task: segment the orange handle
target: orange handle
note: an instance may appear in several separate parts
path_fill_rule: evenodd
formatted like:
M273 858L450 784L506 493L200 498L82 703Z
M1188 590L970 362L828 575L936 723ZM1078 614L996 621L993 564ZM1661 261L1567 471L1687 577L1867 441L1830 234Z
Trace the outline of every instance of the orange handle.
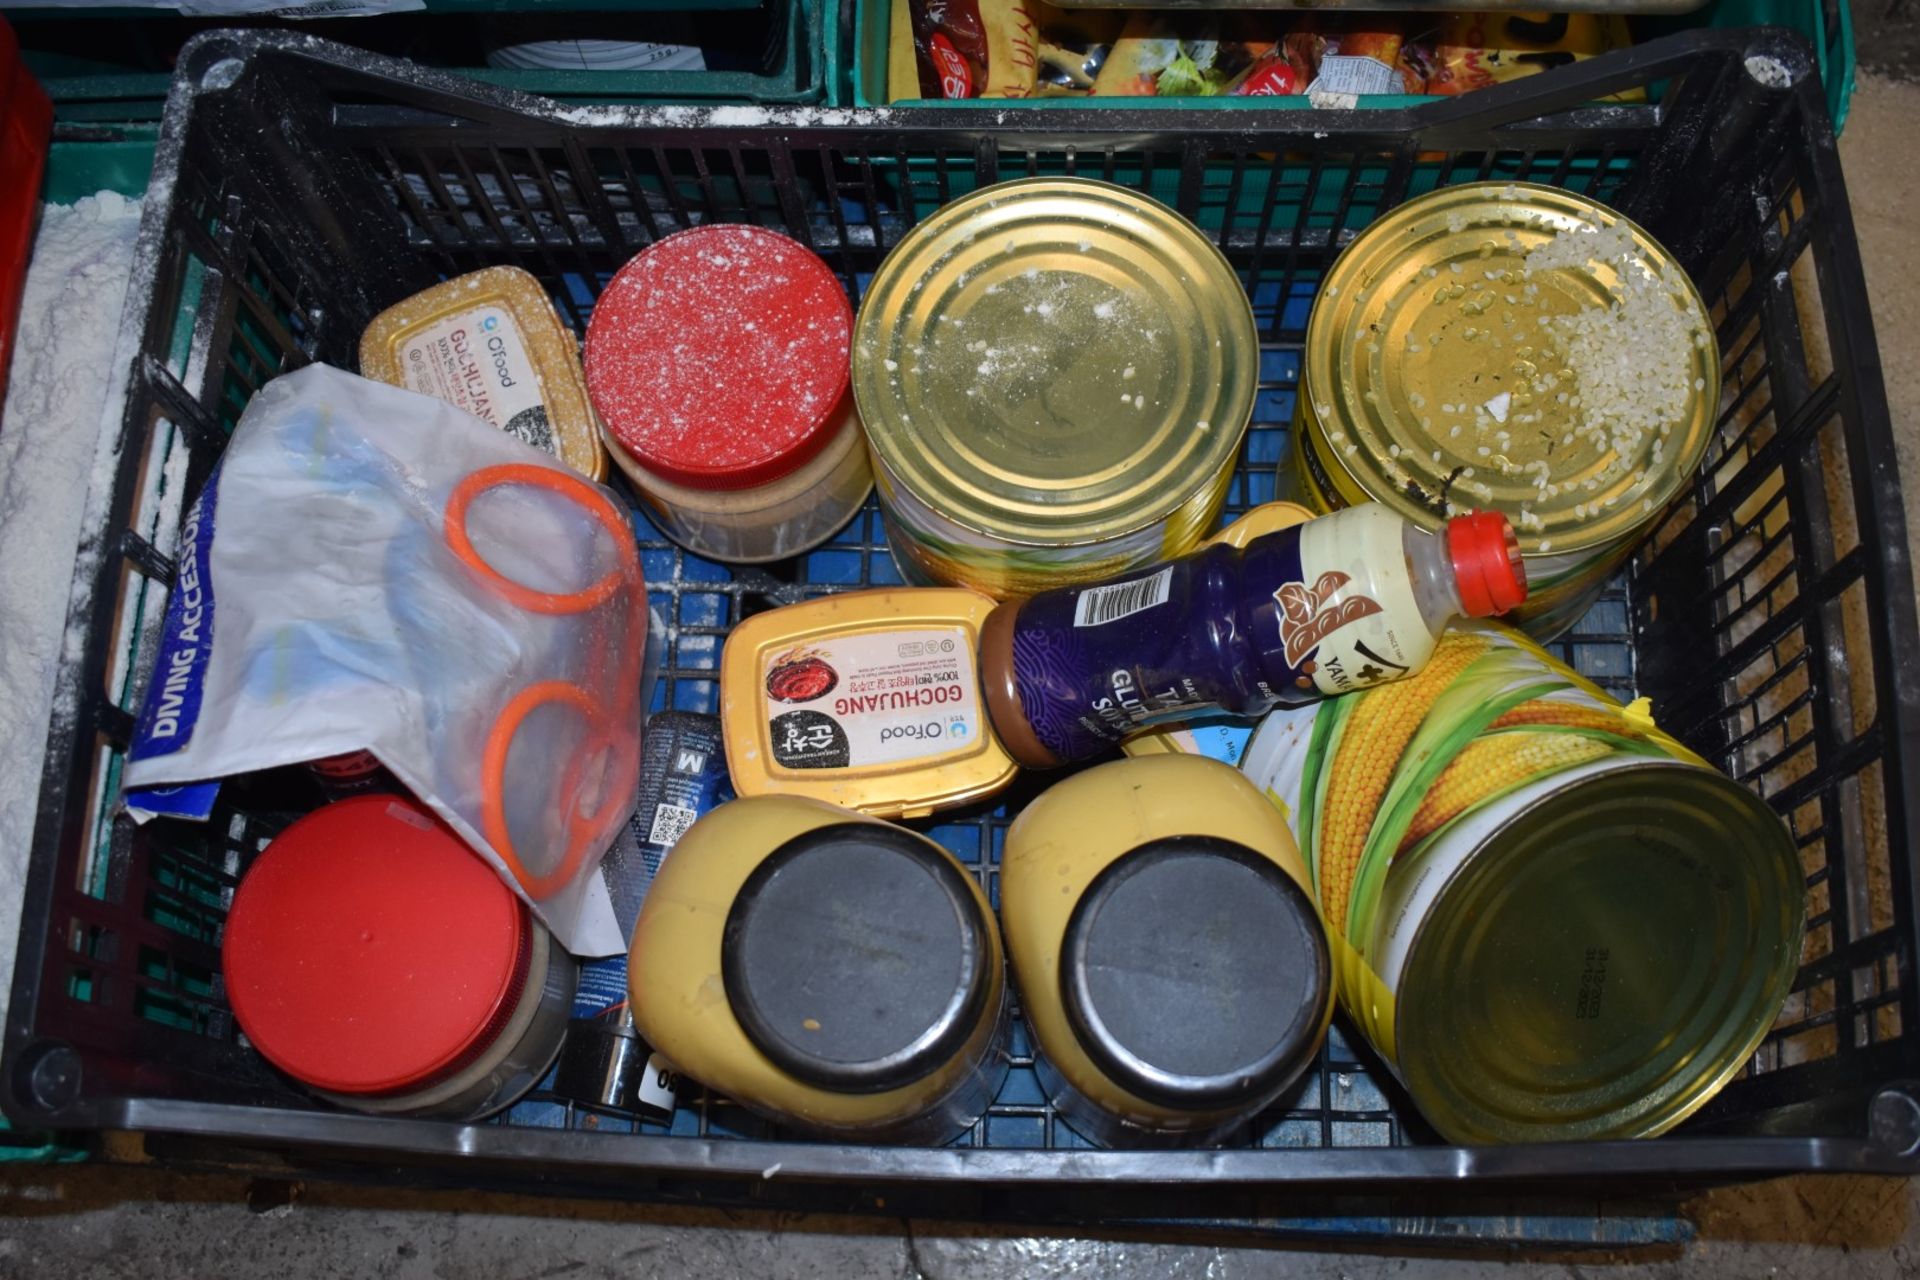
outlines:
M527 893L535 899L545 899L568 882L586 855L590 825L571 817L567 825L569 839L560 864L551 872L535 876L522 863L513 845L506 818L504 789L508 752L520 726L534 709L556 701L577 710L596 730L601 724L598 708L589 694L577 684L552 679L525 687L509 702L495 723L484 746L482 765L482 816L485 836ZM605 737L604 730L588 739L595 742Z
M450 548L492 591L528 612L552 615L584 613L610 601L629 581L639 587L639 559L629 528L603 492L588 481L563 471L532 464L502 464L471 473L455 487L444 513L444 532ZM535 486L569 499L589 513L613 539L620 564L585 589L570 593L544 593L513 581L489 565L473 547L466 523L472 503L492 488L515 484ZM571 707L589 723L588 738L568 766L561 792L570 797L580 782L580 772L595 756L608 755L610 768L620 762L610 721L585 687L568 681L548 680L525 687L507 704L489 732L482 757L482 821L486 838L530 898L545 899L569 882L587 856L600 808L583 815L576 806L567 818L567 845L557 868L536 876L521 862L513 843L506 817L505 776L511 744L528 715L537 708L555 702ZM627 674L636 661L623 662L616 691L622 713L630 709L637 671ZM598 683L603 644L590 645L590 678Z
M589 482L569 473L537 465L524 463L493 466L471 473L457 485L449 499L444 516L444 535L453 552L495 592L529 613L564 614L584 612L609 600L629 577L638 578L638 557L630 531L605 494ZM542 593L505 577L484 560L473 547L467 528L468 509L483 492L515 483L544 489L568 499L589 513L613 538L621 563L585 589L570 593Z

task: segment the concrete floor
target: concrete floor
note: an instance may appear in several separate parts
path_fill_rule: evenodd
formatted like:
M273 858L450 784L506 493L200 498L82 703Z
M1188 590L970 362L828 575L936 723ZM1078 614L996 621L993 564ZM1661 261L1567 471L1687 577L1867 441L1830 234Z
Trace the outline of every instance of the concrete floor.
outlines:
M262 1204L261 1189L238 1177L195 1177L136 1167L14 1167L0 1172L0 1275L199 1276L212 1274L431 1277L685 1276L690 1277L898 1277L925 1280L986 1276L1202 1277L1219 1280L1282 1274L1355 1280L1406 1273L1458 1277L1669 1277L1697 1267L1715 1276L1836 1275L1852 1280L1920 1276L1920 1183L1853 1177L1788 1179L1709 1193L1688 1204L1699 1237L1689 1245L1618 1255L1539 1256L1492 1251L1327 1253L1264 1241L1155 1235L1095 1236L901 1220L717 1212L471 1193L413 1193L311 1184ZM1910 511L1920 511L1920 363L1907 358L1920 339L1920 169L1911 160L1911 138L1920 114L1920 85L1863 76L1842 148L1882 350Z

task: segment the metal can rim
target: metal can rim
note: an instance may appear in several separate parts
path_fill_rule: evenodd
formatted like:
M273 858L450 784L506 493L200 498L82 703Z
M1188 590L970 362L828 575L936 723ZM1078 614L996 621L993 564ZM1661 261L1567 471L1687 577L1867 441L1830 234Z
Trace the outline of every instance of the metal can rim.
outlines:
M1302 444L1313 450L1337 486L1385 503L1429 528L1438 527L1445 518L1392 482L1386 470L1387 455L1350 442L1345 454L1335 448L1332 433L1358 427L1338 413L1350 407L1347 395L1328 395L1322 388L1344 385L1335 355L1336 340L1344 330L1324 302L1345 292L1348 299L1366 295L1365 271L1380 264L1372 255L1383 243L1412 230L1419 219L1445 215L1450 205L1478 203L1490 193L1505 203L1560 204L1550 211L1566 221L1625 227L1645 260L1656 263L1663 279L1679 280L1692 314L1711 333L1711 317L1695 283L1671 252L1632 218L1582 193L1543 184L1495 180L1443 187L1408 200L1362 229L1329 267L1309 319L1301 366L1301 417L1310 429ZM1692 394L1684 418L1684 440L1659 463L1660 483L1648 485L1643 507L1635 513L1624 509L1603 519L1587 516L1585 525L1543 531L1514 521L1525 555L1577 553L1636 539L1685 488L1712 436L1721 379L1718 345L1710 340L1697 350L1703 365L1695 372L1704 385ZM1419 471L1431 462L1426 452L1411 449L1402 455L1410 475L1445 493L1453 479ZM1376 460L1383 462L1376 476L1349 464L1348 457ZM1399 249L1387 262L1416 253L1416 246ZM1424 444L1441 439L1423 434L1431 428L1419 427ZM1487 500L1460 505L1487 506Z
M1462 1132L1459 1112L1436 1097L1415 1097L1422 1114L1444 1132L1462 1141L1653 1137L1665 1133L1699 1111L1754 1053L1771 1028L1797 968L1805 922L1805 895L1797 894L1790 899L1794 923L1784 936L1767 986L1742 1002L1747 1030L1723 1041L1712 1069L1696 1074L1663 1105L1650 1110L1623 1128L1528 1134ZM1405 949L1405 961L1394 987L1394 1043L1400 1047L1395 1071L1412 1091L1417 1086L1407 1080L1408 1047L1432 1038L1406 1032L1408 1013L1422 1008L1422 975L1437 972L1436 958L1425 954L1452 894L1506 842L1513 841L1517 812L1484 838L1454 856L1443 883L1436 888ZM1766 802L1717 770L1675 758L1649 758L1630 764L1614 766L1603 773L1561 778L1529 800L1521 813L1533 813L1602 778L1621 779L1652 774L1692 778L1780 834L1773 851L1793 871L1793 883L1798 883L1799 861L1791 836ZM1730 1017L1719 1020L1722 1027L1734 1021ZM1694 1043L1689 1055L1703 1047Z
M1127 187L1091 178L1029 177L994 184L953 199L920 222L890 250L871 280L855 323L852 386L875 460L890 482L937 509L946 520L983 537L1031 547L1064 548L1093 545L1141 531L1166 520L1234 466L1258 393L1259 338L1251 302L1235 271L1218 245L1175 209ZM900 431L897 396L888 395L874 372L874 332L889 296L913 285L914 254L938 235L1010 198L1029 199L1048 194L1098 198L1124 207L1180 237L1214 278L1192 283L1196 292L1212 289L1232 315L1217 338L1224 348L1229 337L1240 355L1227 410L1209 433L1205 448L1172 455L1167 465L1187 472L1187 483L1139 488L1091 511L1069 516L978 484L974 493L938 481L937 474L917 465L900 443L918 436L918 424ZM974 479L992 479L992 473L981 468Z

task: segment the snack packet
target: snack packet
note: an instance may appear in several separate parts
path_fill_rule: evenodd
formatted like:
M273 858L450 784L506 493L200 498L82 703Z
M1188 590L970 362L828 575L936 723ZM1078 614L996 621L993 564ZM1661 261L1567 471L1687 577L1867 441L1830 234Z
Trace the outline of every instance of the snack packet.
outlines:
M1134 14L1108 54L1093 91L1096 96L1214 96L1236 93L1258 68L1270 67L1279 49L1279 39L1260 39L1254 22L1223 20L1208 15L1197 21L1184 15ZM1298 92L1286 86L1290 81L1276 74L1257 93ZM1297 79L1297 70L1287 68Z
M1119 25L1115 14L1064 12L1035 0L893 0L889 68L889 98L1016 98L1089 94Z
M1631 45L1632 41L1626 20L1621 16L1586 13L1543 13L1493 12L1452 14L1443 21L1434 46L1434 65L1424 91L1434 94L1456 95L1523 77ZM1645 95L1639 90L1607 99L1613 101L1641 101Z
M1283 42L1293 62L1308 67L1307 82L1302 90L1312 96L1337 95L1419 94L1426 91L1426 72L1418 63L1418 53L1391 19L1369 16L1366 29L1352 30L1324 26L1310 18L1303 28L1289 33Z

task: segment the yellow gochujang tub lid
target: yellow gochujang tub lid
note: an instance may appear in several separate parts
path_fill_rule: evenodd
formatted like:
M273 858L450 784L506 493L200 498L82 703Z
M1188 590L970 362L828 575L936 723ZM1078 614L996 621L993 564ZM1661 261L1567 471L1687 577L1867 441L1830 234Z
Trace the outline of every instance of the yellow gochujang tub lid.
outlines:
M989 729L976 668L980 628L997 602L972 590L899 588L847 593L780 608L745 619L728 635L720 665L724 741L733 786L740 796L783 794L811 797L878 817L915 817L991 794L1009 784L1018 768Z
M497 265L448 280L401 301L375 317L361 337L359 359L362 376L424 394L453 405L546 452L593 481L604 481L608 462L588 395L576 342L537 278L521 268Z

